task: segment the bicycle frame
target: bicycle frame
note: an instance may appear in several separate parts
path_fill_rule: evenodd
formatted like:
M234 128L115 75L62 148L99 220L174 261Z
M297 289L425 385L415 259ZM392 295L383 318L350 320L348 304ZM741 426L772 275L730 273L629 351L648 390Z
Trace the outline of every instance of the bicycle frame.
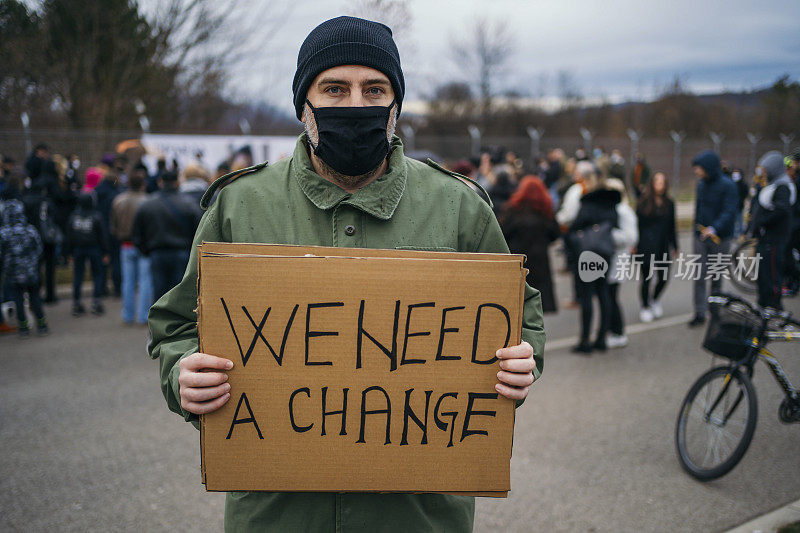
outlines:
M747 368L748 374L752 376L753 366L758 359L762 360L767 365L786 396L791 400L798 400L800 396L800 391L793 386L780 363L774 355L764 347L760 347L762 343L758 338L753 338L751 342L751 352L749 356L731 365L731 371L726 377L723 387L710 407L705 414L705 419L710 421L710 415L717 407L729 388L733 372L742 367ZM788 342L800 341L800 332L794 331L780 332L766 331L766 320L761 335L764 344L770 341ZM740 392L733 404L724 415L721 425L725 425L729 417L738 406L743 397Z

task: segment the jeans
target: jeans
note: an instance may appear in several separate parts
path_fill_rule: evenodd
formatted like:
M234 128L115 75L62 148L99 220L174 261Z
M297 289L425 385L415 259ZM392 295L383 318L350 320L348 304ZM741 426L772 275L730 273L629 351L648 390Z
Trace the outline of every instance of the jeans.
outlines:
M122 320L127 323L133 322L135 317L137 323L146 324L148 312L153 300L153 287L151 275L150 258L142 255L136 247L130 244L122 244L120 253L122 276ZM138 302L137 299L137 286L138 288Z
M668 282L669 268L665 269L662 268L654 269L654 260L662 261L664 258L664 254L644 254L641 271L642 280L641 278L640 293L641 303L643 308L648 308L653 302L658 300ZM650 291L651 285L654 279L656 280L655 287L651 298Z
M27 327L27 319L24 304L24 296L26 292L29 297L29 302L30 308L37 320L41 321L45 316L43 311L39 288L37 284L22 285L18 284L13 284L13 289L18 323L21 330Z
M624 335L624 320L621 306L619 302L619 294L620 283L608 283L609 295L609 306L610 312L609 329L612 334L619 336Z
M87 260L90 264L93 282L93 296L95 301L98 301L102 296L104 281L104 273L102 261L102 252L98 246L91 246L89 247L76 247L73 251L73 265L74 269L73 288L73 301L76 303L80 302L81 296L81 291Z
M580 288L580 294L579 299L581 307L581 327L580 340L582 344L589 343L590 331L593 314L593 297L597 295L600 311L600 322L596 340L605 341L606 334L609 329L611 321L611 311L610 292L609 285L605 278L600 278L588 283L578 280L577 283Z
M756 247L756 251L760 256L757 284L758 290L758 305L764 307L772 307L778 309L782 309L781 301L783 284L782 281L786 245L782 243L759 242Z
M151 267L153 291L153 297L154 301L158 300L162 296L181 281L189 260L190 250L170 249L152 250L149 255L151 263Z
M720 244L715 244L710 237L702 241L698 235L694 236L694 253L700 256L699 261L701 265L699 278L694 280L694 310L697 315L704 316L708 308L707 295L707 288L708 283L707 276L711 278L711 294L721 292L722 286L722 276L710 276L708 272L709 255L714 254L729 254L730 240L726 239L721 240Z

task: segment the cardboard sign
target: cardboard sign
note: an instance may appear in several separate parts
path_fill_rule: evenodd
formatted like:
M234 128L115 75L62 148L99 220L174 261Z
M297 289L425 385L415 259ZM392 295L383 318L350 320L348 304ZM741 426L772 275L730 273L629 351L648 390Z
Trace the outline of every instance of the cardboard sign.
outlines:
M201 452L203 480L208 490L432 492L503 496L510 490L510 466L515 404L494 390L498 368L494 351L520 342L525 273L522 256L243 244L205 243L199 249L198 320L200 351L234 360L234 368L228 372L232 398L218 411L201 417Z

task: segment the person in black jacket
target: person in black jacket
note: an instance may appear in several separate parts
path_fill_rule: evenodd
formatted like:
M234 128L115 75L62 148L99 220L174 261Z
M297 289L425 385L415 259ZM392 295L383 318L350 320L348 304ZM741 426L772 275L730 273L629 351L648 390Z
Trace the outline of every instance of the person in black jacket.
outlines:
M87 260L90 264L93 282L93 298L92 313L98 315L104 314L104 310L101 300L104 282L104 273L103 264L109 263L108 246L101 216L94 206L94 198L91 193L82 193L78 198L78 206L76 210L70 217L67 224L66 252L72 257L73 269L73 316L84 315L86 311L81 302L81 291Z
M173 172L165 172L161 178L161 189L152 195L139 206L135 215L131 235L134 244L142 254L150 257L153 288L153 297L156 301L181 280L187 264L194 235L202 215L202 210L191 197L178 191L178 176Z
M100 215L103 226L104 235L109 247L109 263L114 294L118 298L121 294L121 279L120 242L110 233L110 211L115 197L122 192L118 170L113 165L115 159L107 154L104 158L104 177L94 189L94 193L96 197L96 208ZM108 293L106 286L108 268L104 264L103 269L103 289L104 295Z
M581 331L579 344L572 349L575 353L590 353L594 350L606 351L606 335L610 327L611 313L611 305L609 288L606 278L603 276L595 280L587 283L578 278L577 283L582 288L578 291L581 310ZM619 227L616 205L621 201L621 195L619 191L605 188L602 184L594 185L588 184L591 190L581 198L581 205L577 216L569 229L570 234L607 222L613 227ZM590 343L590 331L592 320L594 295L598 299L600 310L600 322L595 343ZM613 242L609 245L613 249ZM592 181L597 182L597 177Z
M551 199L543 182L538 177L528 176L522 179L518 188L512 195L499 217L499 221L511 253L526 254L528 268L527 283L540 291L543 312L552 313L557 311L556 301L547 247L561 235L554 217Z
M663 172L657 172L645 186L637 206L637 213L639 236L637 251L642 257L641 282L640 290L641 304L640 318L642 322L650 322L655 318L660 318L663 314L660 298L669 278L668 269L654 269L654 260L664 260L677 253L678 247L676 229L675 205L668 193L668 180ZM651 283L654 278L656 279L654 290L650 293Z
M792 208L797 200L795 185L785 172L784 159L779 151L770 151L759 160L758 165L767 177L767 184L758 194L757 205L751 227L751 233L758 241L756 251L760 258L758 274L758 304L763 307L781 308L783 263L791 235L792 217Z
M694 281L694 316L688 325L694 327L702 325L705 321L708 304L706 299L709 279L712 294L720 291L722 287L722 277L709 274L709 265L713 258L728 254L730 246L730 240L733 235L738 198L737 188L731 179L723 175L719 156L710 149L698 154L692 162L693 171L698 179L696 197L694 255L699 256L700 271L698 276Z

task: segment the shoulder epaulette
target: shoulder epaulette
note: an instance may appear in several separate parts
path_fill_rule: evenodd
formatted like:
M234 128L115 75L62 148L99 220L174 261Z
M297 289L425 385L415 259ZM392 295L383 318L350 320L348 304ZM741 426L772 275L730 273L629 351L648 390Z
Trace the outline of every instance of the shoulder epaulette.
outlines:
M475 186L482 193L482 197L488 204L493 209L493 204L486 190L476 181L468 177L450 170L446 168L429 158L428 158L426 163L430 166L446 174L463 182L468 185L471 184Z
M222 176L217 179L208 187L203 196L200 204L202 209L206 210L210 204L214 194L219 190L240 177L257 171L267 166L269 162L265 162L242 169L236 170Z

